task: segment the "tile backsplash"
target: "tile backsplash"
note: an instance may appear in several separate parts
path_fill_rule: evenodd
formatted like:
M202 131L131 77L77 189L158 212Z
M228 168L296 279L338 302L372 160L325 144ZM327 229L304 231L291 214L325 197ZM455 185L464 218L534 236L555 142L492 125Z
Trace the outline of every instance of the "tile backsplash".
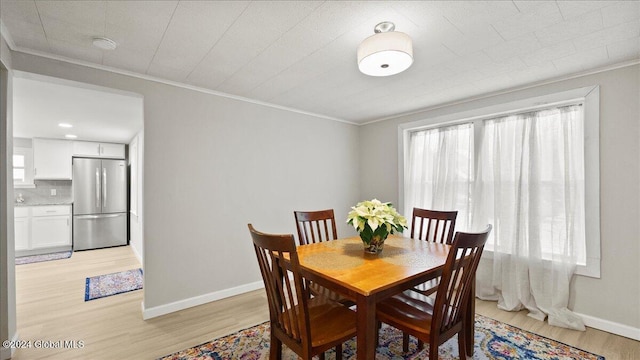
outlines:
M72 180L34 180L36 188L14 188L14 196L17 198L21 193L25 204L39 204L71 202L73 198L72 191ZM52 197L51 192L54 188L56 192L56 195Z

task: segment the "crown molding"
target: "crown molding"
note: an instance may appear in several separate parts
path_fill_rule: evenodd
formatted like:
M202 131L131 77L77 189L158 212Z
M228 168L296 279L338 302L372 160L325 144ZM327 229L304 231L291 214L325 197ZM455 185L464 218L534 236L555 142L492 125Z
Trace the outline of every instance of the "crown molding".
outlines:
M11 35L5 25L0 18L0 36L2 36L5 40L9 48L12 50L16 47Z

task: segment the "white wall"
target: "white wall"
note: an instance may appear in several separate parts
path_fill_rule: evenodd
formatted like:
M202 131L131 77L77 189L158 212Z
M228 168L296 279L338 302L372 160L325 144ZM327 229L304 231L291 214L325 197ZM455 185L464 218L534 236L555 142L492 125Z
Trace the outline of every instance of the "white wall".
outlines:
M144 162L144 131L142 130L136 135L134 139L129 145L129 159L130 165L133 160L134 155L137 159L137 180L138 182L136 191L131 190L131 197L136 197L137 207L135 212L130 212L130 242L129 244L140 262L143 263L143 194L143 184L144 178L143 174ZM135 155L132 151L132 146L134 142L137 149ZM133 189L133 183L129 184ZM134 169L132 167L132 178Z
M185 297L192 297L219 290L259 281L255 257L248 235L247 223L253 223L256 228L268 232L295 232L293 210L335 208L339 219L344 218L357 193L357 127L261 106L224 99L171 87L160 87L157 96L145 96L145 119L160 120L156 123L145 122L145 239L144 258L145 270L160 275L146 278L145 283L166 291L154 293L157 297L153 303L144 301L150 307L167 304ZM181 106L165 107L166 99L173 99ZM173 266L167 266L166 260L179 261ZM173 284L173 288L166 288L165 283Z
M600 85L600 180L601 257L601 279L579 276L575 277L569 306L575 311L593 318L612 322L638 334L640 330L640 234L639 226L640 208L639 170L640 160L639 136L640 132L640 64L619 69L552 83L414 114L363 126L360 131L361 191L361 198L376 197L398 203L398 144L397 133L399 124L450 114L591 85ZM382 170L379 164L386 164Z
M12 61L9 50L5 42L4 38L0 37L0 155L0 202L1 206L0 211L0 323L0 340L15 340L17 336L16 327L15 293L14 242L13 190L12 161L8 154L13 154L12 97ZM14 350L0 347L0 359L8 359Z
M144 95L144 255L145 285L144 305L147 317L157 315L260 285L261 280L247 227L250 222L258 229L266 232L295 233L293 210L335 208L339 234L354 235L353 231L343 222L349 209L358 199L358 128L352 125L112 73L21 53L12 53L14 69L135 92Z

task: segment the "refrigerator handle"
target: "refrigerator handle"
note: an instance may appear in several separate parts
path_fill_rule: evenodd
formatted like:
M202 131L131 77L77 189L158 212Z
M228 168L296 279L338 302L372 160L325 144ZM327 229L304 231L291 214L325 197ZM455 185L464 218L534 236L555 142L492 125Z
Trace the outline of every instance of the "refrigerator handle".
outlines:
M76 220L90 220L94 219L113 218L123 216L122 212L118 214L98 215L78 215L74 216L75 221Z
M96 178L95 177L96 185L96 207L99 208L101 207L100 202L100 177L99 168L96 168L96 174L95 172Z
M107 172L106 168L103 167L103 185L102 183L103 189L103 207L104 209L107 205Z

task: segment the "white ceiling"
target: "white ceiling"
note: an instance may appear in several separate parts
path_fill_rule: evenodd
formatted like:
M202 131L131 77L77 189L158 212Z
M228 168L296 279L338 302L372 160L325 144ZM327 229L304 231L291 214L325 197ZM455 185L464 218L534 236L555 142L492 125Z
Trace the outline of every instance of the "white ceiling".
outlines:
M128 143L143 128L143 100L141 96L120 91L69 81L20 72L16 72L13 81L13 97L14 137L30 138L34 137L55 138L64 138L68 134L76 135L78 140L97 141L120 143ZM61 123L71 124L73 128L63 128L57 125Z
M640 1L98 1L0 0L2 22L9 34L5 36L14 50L72 59L221 92L355 123L362 123L420 109L629 62L637 62L640 57ZM363 39L373 34L373 26L382 21L394 21L397 29L413 37L415 62L405 73L385 78L368 77L357 70L356 48ZM106 36L120 44L115 51L98 50L91 45L92 36Z

